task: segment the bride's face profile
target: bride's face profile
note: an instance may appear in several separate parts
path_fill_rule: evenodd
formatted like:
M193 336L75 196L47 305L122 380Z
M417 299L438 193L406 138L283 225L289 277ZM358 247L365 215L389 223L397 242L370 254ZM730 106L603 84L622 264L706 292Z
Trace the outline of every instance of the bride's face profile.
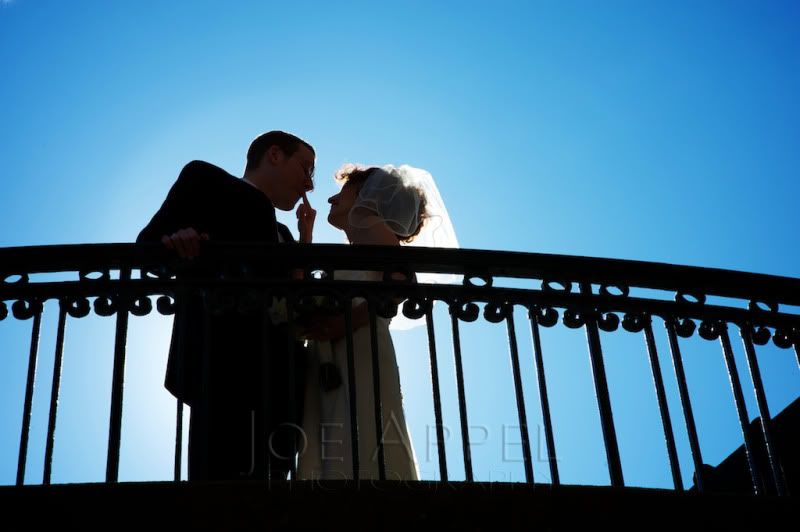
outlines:
M348 216L358 196L358 187L347 181L338 194L331 196L328 200L331 206L328 216L328 222L333 226L344 231L348 226Z

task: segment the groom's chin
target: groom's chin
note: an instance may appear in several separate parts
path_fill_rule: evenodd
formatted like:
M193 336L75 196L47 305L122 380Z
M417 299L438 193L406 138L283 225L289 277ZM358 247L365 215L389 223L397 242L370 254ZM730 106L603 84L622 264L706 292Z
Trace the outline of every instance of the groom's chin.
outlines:
M293 201L286 200L281 202L276 202L275 205L276 208L283 211L293 211L299 199L299 197Z

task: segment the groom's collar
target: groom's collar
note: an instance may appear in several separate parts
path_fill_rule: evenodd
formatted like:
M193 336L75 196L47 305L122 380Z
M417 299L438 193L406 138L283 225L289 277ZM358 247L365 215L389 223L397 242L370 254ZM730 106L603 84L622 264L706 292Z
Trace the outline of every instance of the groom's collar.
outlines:
M248 177L242 177L241 180L248 184L263 194L267 199L271 203L273 202L272 201L266 193L261 188L251 181L246 178Z

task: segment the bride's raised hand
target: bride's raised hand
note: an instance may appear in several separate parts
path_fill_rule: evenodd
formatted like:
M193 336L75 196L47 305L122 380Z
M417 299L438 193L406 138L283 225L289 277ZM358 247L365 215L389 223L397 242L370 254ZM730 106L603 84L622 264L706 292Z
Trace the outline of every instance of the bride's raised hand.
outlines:
M298 221L299 239L300 243L311 243L313 239L313 229L317 211L311 207L306 194L304 191L302 198L302 202L298 207L296 213Z

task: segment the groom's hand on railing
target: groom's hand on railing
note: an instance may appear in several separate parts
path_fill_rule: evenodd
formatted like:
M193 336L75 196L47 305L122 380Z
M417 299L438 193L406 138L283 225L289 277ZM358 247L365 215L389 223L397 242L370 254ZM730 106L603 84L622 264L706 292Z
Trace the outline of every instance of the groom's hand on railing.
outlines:
M170 235L164 235L161 240L166 248L176 251L180 258L191 259L198 256L200 252L200 244L201 240L209 240L209 235L206 233L198 233L195 229L190 227L178 231Z

